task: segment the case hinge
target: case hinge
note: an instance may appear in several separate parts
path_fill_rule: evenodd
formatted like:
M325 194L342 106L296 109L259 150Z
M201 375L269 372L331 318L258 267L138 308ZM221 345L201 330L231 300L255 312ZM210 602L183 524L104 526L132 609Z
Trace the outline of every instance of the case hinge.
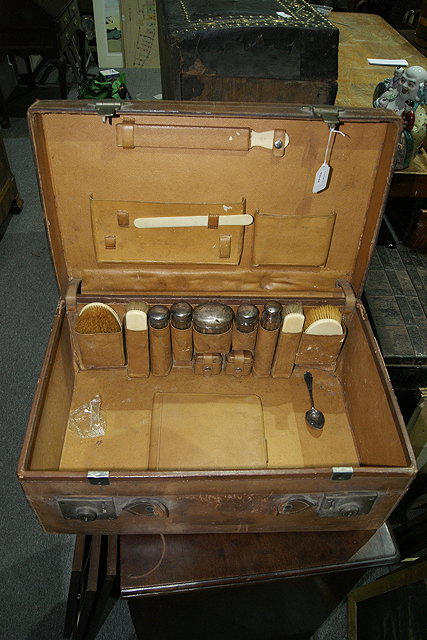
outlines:
M121 110L122 103L119 101L111 100L107 100L97 101L95 104L95 109L101 117L105 124L108 118L111 125L111 119L117 115L117 111Z
M340 109L336 107L320 106L319 107L313 106L312 109L314 115L318 116L329 126L335 126L340 124L340 119L339 115L340 113Z

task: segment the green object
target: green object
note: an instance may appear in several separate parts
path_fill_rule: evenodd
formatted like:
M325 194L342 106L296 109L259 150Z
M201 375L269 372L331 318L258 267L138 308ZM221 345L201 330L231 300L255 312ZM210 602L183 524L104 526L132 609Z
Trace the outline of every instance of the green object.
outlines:
M104 78L101 74L91 78L88 78L84 84L79 88L78 99L111 98L120 100L130 96L125 83L125 74L121 72L118 78L109 80Z

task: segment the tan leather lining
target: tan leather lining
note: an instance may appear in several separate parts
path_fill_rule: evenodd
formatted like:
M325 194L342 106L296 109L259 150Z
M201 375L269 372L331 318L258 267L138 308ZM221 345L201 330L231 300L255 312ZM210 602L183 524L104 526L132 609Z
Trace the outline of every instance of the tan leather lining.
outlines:
M177 394L172 405L168 405L168 412L173 410L183 440L179 444L179 460L185 460L185 421L196 400L195 395L202 394L205 399L199 408L206 418L210 410L205 394L213 394L216 398L245 397L254 398L254 378L250 376L235 377L222 374L214 376L196 376L193 372L180 369L172 372L166 377L127 378L125 370L83 371L78 373L71 409L79 407L96 394L100 394L107 423L105 437L81 439L64 425L65 439L60 468L70 470L75 469L140 470L147 469L153 416L153 403L156 393ZM327 372L317 371L315 375L315 391L317 404L325 411L328 423L320 434L305 425L305 412L308 407L308 396L301 372L295 372L289 380L256 379L257 410L254 414L254 430L262 419L268 451L268 464L265 468L359 465L351 428L346 415L341 387L338 379ZM205 432L200 420L196 421L194 413L191 430L197 429L201 461L209 459L209 449L212 443L212 432ZM233 429L230 419L230 400L223 407L220 429ZM177 446L180 437L177 431L176 439L165 443L168 454ZM247 452L244 429L239 427L238 434L243 450ZM190 383L192 397L186 406L185 399ZM183 399L179 413L176 403L181 395ZM260 460L257 454L254 459L259 467ZM169 427L175 428L168 417ZM246 467L251 468L246 458ZM154 430L157 424L155 415Z
M34 118L34 129L37 134L36 145L43 144L45 148L40 154L42 187L45 191L48 221L55 226L53 250L61 286L65 286L62 266L65 261L68 278L83 279L82 290L88 292L121 292L138 290L142 277L149 292L184 291L201 295L210 291L232 294L236 291L246 291L253 295L268 292L287 293L291 291L322 292L336 295L336 280L342 278L351 281L357 294L364 274L359 260L357 264L357 281L351 280L362 241L364 261L368 258L371 242L364 234L367 213L376 219L377 211L369 203L379 201L375 190L377 170L392 158L384 158L382 148L390 130L394 136L398 128L395 122L344 122L339 129L348 135L335 138L330 161L333 171L329 188L317 195L311 192L315 174L323 159L329 128L322 122L274 118L240 117L221 117L220 128L238 131L243 127L253 131L286 130L290 142L283 157L275 157L273 153L258 147L245 151L229 151L208 149L139 147L128 151L115 145L115 128L104 125L98 115L82 114L77 128L75 117L71 113L37 114ZM186 203L203 206L210 202L228 204L246 199L246 212L252 216L258 211L277 216L277 237L281 237L281 215L316 219L335 211L334 231L327 230L320 235L327 241L320 257L307 262L325 264L325 267L299 265L301 254L287 261L284 256L281 268L253 266L254 230L250 225L236 242L233 235L230 258L216 257L218 268L203 267L200 256L190 254L199 243L196 232L184 236L178 244L189 247L190 255L177 254L169 268L164 262L166 257L155 253L145 262L144 254L153 246L151 238L142 251L131 251L132 243L121 248L121 234L130 231L131 227L119 226L114 212L116 230L93 228L89 205L92 192L94 201L117 202L116 210L128 210L131 203ZM167 127L211 128L213 120L210 116L182 116L171 114L132 114L136 125L151 127ZM116 236L116 249L105 249L105 236ZM69 157L73 157L73 172L69 171ZM369 229L374 229L377 222L368 222ZM221 229L230 236L236 231ZM42 129L36 126L35 120L42 122Z

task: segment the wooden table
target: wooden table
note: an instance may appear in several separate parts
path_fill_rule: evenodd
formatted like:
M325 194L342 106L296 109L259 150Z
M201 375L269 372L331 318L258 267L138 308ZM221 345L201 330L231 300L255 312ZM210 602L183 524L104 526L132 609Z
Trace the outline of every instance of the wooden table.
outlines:
M340 29L338 84L338 92L335 102L336 106L372 107L372 95L377 84L385 78L393 75L394 67L369 65L367 58L378 58L407 59L409 66L417 65L426 67L427 59L403 37L379 16L361 13L334 13L330 15L331 22ZM406 170L395 172L389 196L404 197L427 197L427 155L424 150L412 162Z
M78 536L71 579L65 633L66 638L73 634L73 640L92 640L117 597L127 598L137 637L145 640L238 639L309 638L347 594L368 567L398 562L398 552L387 525L383 525L377 532L317 532L260 534L160 535L120 536L118 547L116 536Z

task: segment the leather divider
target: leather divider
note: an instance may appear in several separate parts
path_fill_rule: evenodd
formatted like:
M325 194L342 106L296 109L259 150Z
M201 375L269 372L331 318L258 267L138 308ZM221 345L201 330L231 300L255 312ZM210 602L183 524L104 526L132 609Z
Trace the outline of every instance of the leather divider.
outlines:
M290 378L294 366L295 360L302 334L300 333L285 333L281 331L279 336L272 367L271 374L273 378Z
M247 350L251 351L254 349L256 340L257 333L257 329L256 329L249 333L244 333L237 330L235 324L233 324L232 333L232 346L233 350Z
M260 326L259 325L258 329L254 355L253 371L255 375L263 377L269 377L277 341L280 329L272 330L267 330Z
M303 367L316 367L333 371L336 367L338 357L346 337L347 331L345 326L343 335L331 336L320 336L303 333L299 345L295 358L295 365Z
M203 334L194 329L193 332L194 349L196 353L202 354L211 353L228 353L231 347L232 329L230 328L229 330L221 334Z
M171 326L171 338L173 362L175 366L187 366L192 362L193 356L193 335L192 328L190 327L186 329L178 329L175 327Z
M172 365L171 337L170 332L170 325L160 329L149 326L150 350L150 367L152 375L157 376L165 376L170 372Z

